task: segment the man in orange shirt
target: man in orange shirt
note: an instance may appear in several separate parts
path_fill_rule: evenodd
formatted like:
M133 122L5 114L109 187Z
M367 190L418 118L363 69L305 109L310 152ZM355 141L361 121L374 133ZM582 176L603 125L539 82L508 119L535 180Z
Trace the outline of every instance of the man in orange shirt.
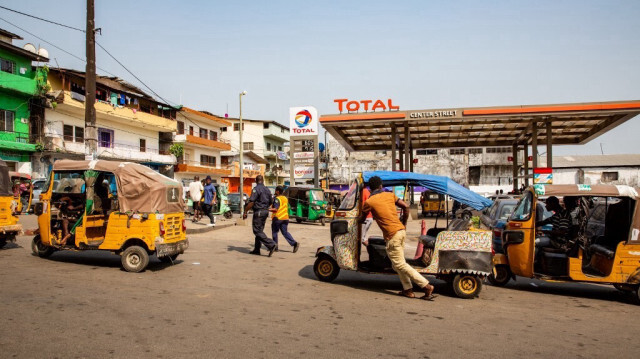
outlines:
M368 232L373 222L373 217L371 213L369 213L369 214L366 218L364 223L362 225L362 242L366 247L368 244ZM362 192L362 201L363 205L368 200L370 196L370 192L368 188L366 187L365 187Z
M406 231L405 229L409 214L408 205L390 192L384 192L382 181L378 176L370 177L369 184L369 188L373 191L368 200L365 201L360 218L360 223L364 223L370 212L382 231L386 244L386 249L393 268L399 276L404 289L397 294L410 298L414 298L413 287L412 282L416 283L426 294L420 299L431 300L436 297L433 294L434 287L418 272L414 268L407 264L404 255L404 244L406 237ZM402 221L398 218L396 207L403 209L403 216Z

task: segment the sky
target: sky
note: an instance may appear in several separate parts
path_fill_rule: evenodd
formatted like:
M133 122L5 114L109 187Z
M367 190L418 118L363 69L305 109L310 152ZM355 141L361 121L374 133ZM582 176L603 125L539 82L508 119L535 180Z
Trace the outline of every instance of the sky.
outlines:
M288 125L288 107L315 105L321 115L339 113L334 99L391 99L402 110L632 100L640 100L640 1L450 1L242 1L141 1L96 0L96 26L103 30L96 40L156 92L169 102L222 115L239 116L239 92L248 91L243 98L243 117L279 122ZM0 9L0 27L21 35L25 40L16 43L21 46L27 42L46 48L50 55L50 65L85 70L83 62L3 21L7 20L81 58L85 57L85 34ZM554 155L640 153L640 120L638 116L584 146L554 146ZM79 28L86 26L86 1L2 0L0 5ZM98 48L97 66L138 86L136 80Z

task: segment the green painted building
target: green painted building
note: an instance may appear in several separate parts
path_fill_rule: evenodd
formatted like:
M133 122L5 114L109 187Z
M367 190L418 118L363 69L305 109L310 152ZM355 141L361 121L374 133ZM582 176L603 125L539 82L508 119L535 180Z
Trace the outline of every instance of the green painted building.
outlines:
M31 156L36 150L36 145L30 134L33 130L30 125L31 108L38 104L32 100L38 97L46 90L46 69L32 66L32 61L48 62L48 58L38 54L33 46L26 45L26 49L13 45L13 40L23 40L20 36L0 28L0 158L7 162L11 169L23 172L31 173Z

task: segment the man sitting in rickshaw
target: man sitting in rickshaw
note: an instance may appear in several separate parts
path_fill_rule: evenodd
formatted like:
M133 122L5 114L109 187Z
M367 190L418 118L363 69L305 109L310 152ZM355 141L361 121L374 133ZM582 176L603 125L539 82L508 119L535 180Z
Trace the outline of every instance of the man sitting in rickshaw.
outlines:
M540 227L549 224L553 225L551 231L545 231L545 233L549 235L549 243L540 242L539 247L549 247L558 250L562 250L566 251L568 248L572 219L570 213L560 205L559 199L554 196L550 196L545 202L547 210L555 212L552 216L542 221L536 222L536 227Z
M404 252L404 245L406 237L406 225L409 215L409 206L392 192L385 192L381 178L375 175L369 179L369 186L372 191L370 197L363 205L359 223L364 223L370 211L382 231L386 244L387 253L393 268L397 273L400 278L403 288L398 294L409 298L414 298L412 281L417 284L424 291L425 295L420 299L431 300L436 297L433 294L434 286L430 285L427 279L425 278L411 266L406 263ZM398 217L396 207L402 208L403 212L402 222Z

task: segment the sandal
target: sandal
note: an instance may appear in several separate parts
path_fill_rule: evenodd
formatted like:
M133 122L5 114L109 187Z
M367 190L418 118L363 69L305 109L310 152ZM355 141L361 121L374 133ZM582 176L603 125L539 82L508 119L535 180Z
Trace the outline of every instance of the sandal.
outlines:
M415 295L412 289L406 289L408 290L403 290L399 292L398 293L399 296L403 296L409 298L415 298Z
M424 296L419 299L421 299L429 301L433 301L437 296L436 294L427 295L425 294Z

